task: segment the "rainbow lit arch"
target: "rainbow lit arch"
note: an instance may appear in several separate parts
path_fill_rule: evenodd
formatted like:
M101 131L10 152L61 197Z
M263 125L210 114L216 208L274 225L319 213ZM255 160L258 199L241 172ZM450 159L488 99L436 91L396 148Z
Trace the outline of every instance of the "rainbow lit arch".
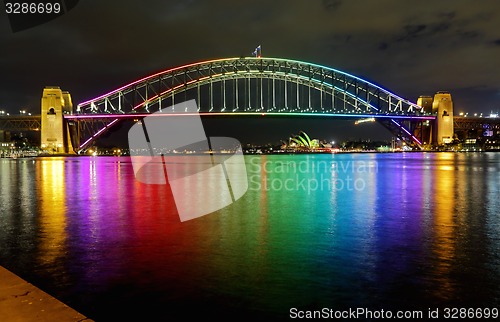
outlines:
M172 106L176 103L195 99L198 105L198 113L202 115L257 115L351 117L361 118L374 117L392 131L414 143L420 145L420 141L412 134L405 122L435 119L433 115L425 114L419 106L379 86L355 76L335 69L311 63L287 59L263 57L243 57L218 59L184 65L170 69L145 77L100 96L78 104L76 114L64 117L75 120L92 118L109 120L105 126L80 145L81 150L108 128L125 118L138 118Z

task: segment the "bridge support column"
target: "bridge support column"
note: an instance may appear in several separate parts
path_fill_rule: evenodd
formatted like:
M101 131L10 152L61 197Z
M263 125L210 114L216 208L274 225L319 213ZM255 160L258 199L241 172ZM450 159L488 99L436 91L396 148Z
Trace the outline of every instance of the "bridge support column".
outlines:
M420 124L419 132L417 137L421 138L423 144L425 148L431 147L434 143L433 136L433 132L436 126L435 122L425 121ZM432 114L433 96L420 96L417 101L417 105L421 107L426 114Z
M72 114L72 101L69 92L63 91L58 87L50 86L44 87L41 103L41 148L49 154L64 153L75 154L70 138L68 124L64 121L63 114Z
M437 146L453 142L454 134L453 103L451 98L451 94L447 92L438 92L433 96L420 96L417 101L417 105L421 106L425 113L431 113L437 116L436 121L425 129L423 130L424 142L426 142L430 145Z
M434 96L432 107L432 112L437 116L436 123L436 130L433 131L435 138L434 142L438 145L448 144L452 142L454 137L453 107L453 103L452 101L451 94L447 92L437 92Z

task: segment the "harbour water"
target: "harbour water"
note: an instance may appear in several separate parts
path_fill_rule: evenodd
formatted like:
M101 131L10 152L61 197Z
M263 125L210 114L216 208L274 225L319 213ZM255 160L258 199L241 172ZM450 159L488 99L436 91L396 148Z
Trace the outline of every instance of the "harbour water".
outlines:
M0 264L94 320L101 321L136 318L142 321L187 318L193 315L238 320L278 321L326 308L339 312L360 308L375 311L422 311L424 320L430 310L453 308L500 309L500 153L445 153L379 153L275 155L246 155L245 159L248 178L248 190L245 195L227 207L197 219L180 222L169 185L149 185L136 181L129 157L72 157L0 159ZM365 315L357 320L369 320Z

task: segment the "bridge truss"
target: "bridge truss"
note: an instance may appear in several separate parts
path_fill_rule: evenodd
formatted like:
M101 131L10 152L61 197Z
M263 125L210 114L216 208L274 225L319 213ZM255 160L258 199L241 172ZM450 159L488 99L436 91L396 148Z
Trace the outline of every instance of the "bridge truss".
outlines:
M470 137L474 137L474 132L476 136L482 136L487 130L492 135L496 135L500 134L500 118L482 117L470 117L454 116L454 129L456 133L461 139Z
M41 119L40 115L36 115L32 116L4 116L0 117L0 130L16 132L29 131L40 131L41 127Z
M77 150L83 150L108 129L125 119L141 118L151 113L170 107L179 102L195 99L198 105L198 112L202 115L287 115L338 117L374 117L383 125L400 138L414 145L421 146L421 140L414 136L414 128L426 120L434 120L435 116L427 114L417 105L363 79L338 70L314 64L286 59L246 57L221 59L195 63L171 69L151 75L93 99L78 104L76 114L64 117L78 125L78 133L85 133Z

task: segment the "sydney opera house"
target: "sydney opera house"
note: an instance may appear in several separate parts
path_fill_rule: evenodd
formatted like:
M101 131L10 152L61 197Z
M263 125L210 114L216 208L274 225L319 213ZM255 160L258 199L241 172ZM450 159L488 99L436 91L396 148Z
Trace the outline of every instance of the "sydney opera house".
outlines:
M328 143L324 143L317 139L311 139L308 134L301 130L298 134L290 136L287 142L283 142L282 149L288 150L301 151L320 151L326 149L330 149L332 146Z

